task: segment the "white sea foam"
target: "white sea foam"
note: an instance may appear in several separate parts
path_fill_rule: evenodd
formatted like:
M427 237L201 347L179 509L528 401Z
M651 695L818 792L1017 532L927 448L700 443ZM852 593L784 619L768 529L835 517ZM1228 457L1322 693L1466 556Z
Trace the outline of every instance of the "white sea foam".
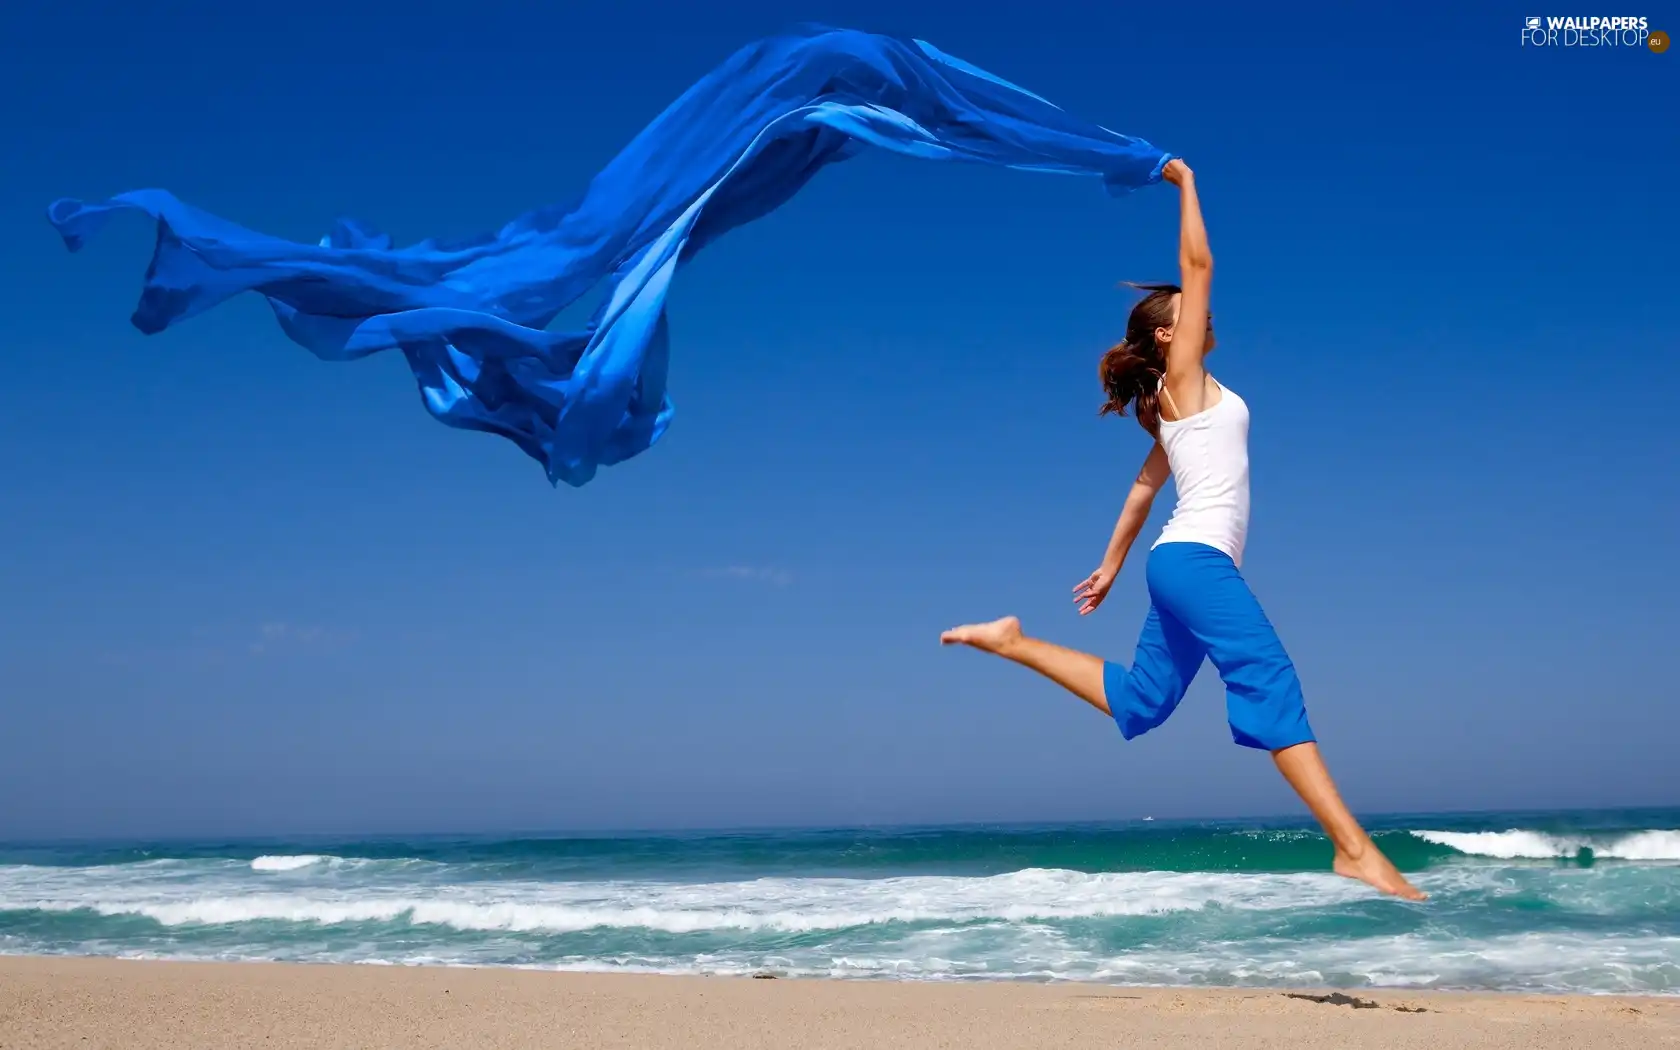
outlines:
M573 971L737 975L768 970L785 976L940 981L990 979L1081 980L1123 985L1206 985L1292 988L1297 987L1480 989L1557 993L1675 994L1680 988L1680 938L1639 934L1521 933L1474 938L1422 933L1352 937L1341 934L1310 938L1214 939L1192 947L1150 944L1113 955L1090 942L1028 925L998 929L961 931L932 946L924 935L879 941L852 951L837 951L829 944L765 952L739 946L689 955L623 954L563 957L521 968ZM438 950L380 958L379 962L413 965L472 964L475 960L455 952ZM320 961L353 961L343 956Z
M1325 873L1079 872L1034 868L991 877L779 878L684 883L658 880L554 880L497 878L498 866L322 859L281 872L230 859L96 867L0 866L0 952L81 952L152 957L458 965L532 965L540 968L731 974L769 970L780 974L922 980L1057 979L1137 984L1316 985L1680 994L1680 883L1665 866L1673 831L1603 836L1592 848L1612 846L1629 861L1584 867L1491 862L1446 864L1416 877L1434 899L1423 910L1377 899L1366 887ZM1478 848L1538 848L1501 832L1465 843ZM1571 842L1541 841L1547 857L1560 855Z
M1446 846L1464 854L1502 859L1551 859L1576 857L1584 850L1590 850L1594 858L1645 861L1680 860L1680 830L1649 830L1606 837L1586 835L1553 835L1535 831L1513 829L1501 832L1455 832L1424 830L1412 831L1413 836L1433 844Z
M1154 949L1075 964L1089 978L1131 984L1213 984L1239 986L1318 986L1429 988L1501 988L1509 991L1646 994L1671 994L1680 989L1680 937L1627 933L1530 932L1480 937L1444 936L1444 931L1380 936L1216 943L1187 950Z
M143 915L167 926L284 922L330 925L373 922L401 922L476 931L542 931L560 933L601 928L638 929L680 934L712 930L804 932L900 923L1024 922L1172 914L1214 908L1248 911L1319 907L1364 896L1361 886L1326 874L1088 873L1030 869L984 878L935 876L882 879L773 879L707 884L637 883L472 883L440 886L428 892L409 884L284 894L233 892L229 885L153 886L128 894L113 886L89 885L34 901L0 900L0 908L83 909L106 915Z
M250 864L252 870L262 872L286 872L337 861L339 858L323 855L264 855L253 859Z
M1680 830L1653 830L1631 834L1617 840L1604 850L1594 849L1595 855L1635 861L1680 860Z
M1570 848L1565 840L1530 831L1514 830L1503 832L1451 832L1422 830L1411 832L1416 837L1433 844L1445 846L1465 854L1506 859L1544 859L1575 855L1577 851Z

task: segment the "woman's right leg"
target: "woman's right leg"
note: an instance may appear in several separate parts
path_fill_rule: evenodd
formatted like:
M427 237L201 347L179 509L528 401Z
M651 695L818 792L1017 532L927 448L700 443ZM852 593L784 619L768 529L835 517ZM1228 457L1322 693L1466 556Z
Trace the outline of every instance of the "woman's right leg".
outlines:
M1308 806L1336 848L1333 868L1338 875L1361 880L1380 890L1406 899L1421 900L1426 896L1409 883L1379 849L1346 806L1324 762L1316 743L1309 742L1273 751L1274 761L1281 774Z
M1316 817L1335 847L1334 871L1365 882L1379 890L1412 900L1424 899L1382 853L1346 807L1321 756L1307 718L1296 671L1265 614L1231 559L1209 546L1188 543L1161 545L1152 555L1149 567L1151 594L1205 646L1226 684L1229 721L1236 744L1270 752L1280 772Z

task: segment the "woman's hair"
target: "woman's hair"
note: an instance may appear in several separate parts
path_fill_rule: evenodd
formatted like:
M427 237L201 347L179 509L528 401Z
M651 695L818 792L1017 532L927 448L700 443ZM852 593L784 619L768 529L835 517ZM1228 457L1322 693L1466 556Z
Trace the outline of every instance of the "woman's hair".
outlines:
M1156 329L1173 326L1173 296L1180 292L1179 286L1171 284L1138 284L1126 282L1128 286L1147 293L1133 308L1129 316L1124 339L1106 352L1100 361L1100 376L1107 399L1100 411L1101 415L1114 414L1125 415L1128 404L1136 403L1136 416L1141 426L1152 435L1158 432L1159 421L1158 390L1166 369L1165 355L1155 338Z

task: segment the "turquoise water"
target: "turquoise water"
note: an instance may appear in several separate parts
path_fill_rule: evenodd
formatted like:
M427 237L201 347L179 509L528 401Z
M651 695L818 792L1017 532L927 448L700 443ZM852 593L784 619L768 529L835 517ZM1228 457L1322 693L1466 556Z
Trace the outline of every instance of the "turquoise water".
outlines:
M1391 817L1371 823L1381 845L1434 899L1419 906L1390 900L1327 873L1330 847L1316 830L1294 823L1153 821L1106 825L815 830L632 836L300 840L0 846L0 952L369 963L506 965L560 969L921 979L1087 980L1120 984L1380 987L1680 994L1680 810Z

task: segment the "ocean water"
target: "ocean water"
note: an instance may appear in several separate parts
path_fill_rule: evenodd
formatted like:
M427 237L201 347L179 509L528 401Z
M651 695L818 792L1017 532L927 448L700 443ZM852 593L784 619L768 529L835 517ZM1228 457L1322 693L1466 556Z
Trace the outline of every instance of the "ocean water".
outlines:
M153 958L520 966L552 969L942 980L1077 980L1119 984L1434 988L1558 992L1680 994L1680 810L1391 817L1371 823L1380 844L1434 899L1422 904L1399 903L1329 874L1330 846L1315 829L1296 823L1147 821L1105 825L860 829L582 837L440 838L0 846L0 953L89 954Z

